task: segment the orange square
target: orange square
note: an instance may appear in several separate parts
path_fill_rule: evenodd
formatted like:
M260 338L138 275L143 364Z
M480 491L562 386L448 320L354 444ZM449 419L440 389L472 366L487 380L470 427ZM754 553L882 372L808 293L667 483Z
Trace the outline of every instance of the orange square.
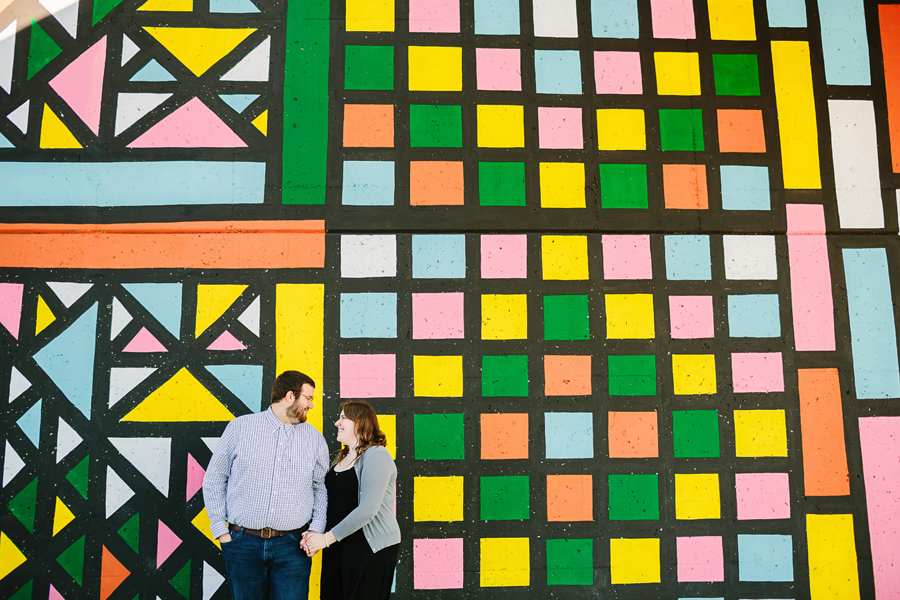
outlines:
M347 104L344 108L343 143L345 147L394 147L394 105L361 105Z
M592 390L591 383L591 355L546 355L544 359L545 383L545 396L561 396L590 395Z
M442 161L411 161L410 166L410 204L415 206L442 205L464 205L464 179L462 162Z
M758 110L729 110L719 109L717 113L720 152L735 152L762 153L766 152L766 147L762 111Z
M656 412L608 412L608 430L609 458L654 458L659 456L658 447L658 425Z
M547 475L547 501L548 521L593 521L592 498L592 477L588 475Z
M679 164L675 165L663 165L665 207L673 209L708 209L708 193L706 171L706 165Z
M522 459L528 459L528 414L481 414L481 460Z

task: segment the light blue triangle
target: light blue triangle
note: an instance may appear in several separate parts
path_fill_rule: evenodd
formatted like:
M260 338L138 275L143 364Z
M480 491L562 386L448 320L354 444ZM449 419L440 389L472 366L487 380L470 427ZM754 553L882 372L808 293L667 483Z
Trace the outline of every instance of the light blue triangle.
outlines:
M17 420L17 424L20 428L32 442L36 448L39 447L41 416L42 399L40 399L26 412Z
M261 409L262 399L263 366L254 365L213 365L205 368L215 376L220 382L240 399L251 411L256 412Z
M93 382L98 306L96 302L70 326L34 355L34 359L72 404L90 420Z
M155 60L151 60L132 77L129 81L136 82L174 81L176 79L163 67Z
M237 112L241 113L254 101L260 96L257 94L223 94L219 96L232 108Z
M182 295L182 285L177 283L135 283L133 284L123 284L124 288L154 316L175 338L180 339Z
M241 14L250 13L257 13L261 11L249 0L210 0L209 9L211 13L237 13Z
M13 148L15 147L1 132L0 135L0 148Z

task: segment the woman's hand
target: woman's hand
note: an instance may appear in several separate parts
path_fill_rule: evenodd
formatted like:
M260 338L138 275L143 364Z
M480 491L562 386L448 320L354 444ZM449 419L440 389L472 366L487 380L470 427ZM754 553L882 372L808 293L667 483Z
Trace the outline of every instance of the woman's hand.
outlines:
M303 542L301 542L301 547L303 547L309 557L313 556L320 550L328 546L327 540L328 534L323 534L309 531L303 534Z

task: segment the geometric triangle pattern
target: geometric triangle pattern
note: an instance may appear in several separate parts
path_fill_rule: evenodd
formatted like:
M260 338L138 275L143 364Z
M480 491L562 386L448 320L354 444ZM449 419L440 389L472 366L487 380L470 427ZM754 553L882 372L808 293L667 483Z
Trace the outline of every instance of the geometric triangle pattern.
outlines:
M232 51L256 29L227 29L167 27L145 27L144 30L152 36L190 70L194 75L199 76Z
M50 85L96 136L99 132L99 126L101 115L101 106L107 47L107 37L104 36L80 56L71 62L58 74L50 81Z
M203 332L220 317L221 317L248 286L242 285L199 285L197 289L197 314L195 328L195 336L199 336Z
M36 312L35 327L35 335L37 335L53 322L56 318L44 299L40 296L38 296L38 304Z
M43 110L43 114L41 128L40 147L44 149L78 149L83 147L71 131L53 111L45 104Z
M57 464L72 452L83 440L79 434L61 417L59 417L57 436L56 461Z
M122 421L163 422L220 421L231 421L235 416L191 373L186 368L182 368L172 377L123 417Z
M48 282L47 284L54 292L68 309L94 285L90 283L62 282Z
M207 348L208 350L221 351L246 350L246 346L236 338L229 331L225 331L220 335Z

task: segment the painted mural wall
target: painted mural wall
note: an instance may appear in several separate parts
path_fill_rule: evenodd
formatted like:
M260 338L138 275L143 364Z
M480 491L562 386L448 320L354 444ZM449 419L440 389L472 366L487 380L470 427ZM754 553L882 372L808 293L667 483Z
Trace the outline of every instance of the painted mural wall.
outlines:
M900 5L864 0L141 0L0 0L0 600L228 600L231 596L199 491L204 471L226 422L265 406L272 380L283 369L300 369L320 382L313 421L337 450L332 424L342 400L364 398L377 409L399 469L397 513L404 537L394 585L397 598L886 599L900 597L900 376L895 299L900 283L897 194L900 183Z

